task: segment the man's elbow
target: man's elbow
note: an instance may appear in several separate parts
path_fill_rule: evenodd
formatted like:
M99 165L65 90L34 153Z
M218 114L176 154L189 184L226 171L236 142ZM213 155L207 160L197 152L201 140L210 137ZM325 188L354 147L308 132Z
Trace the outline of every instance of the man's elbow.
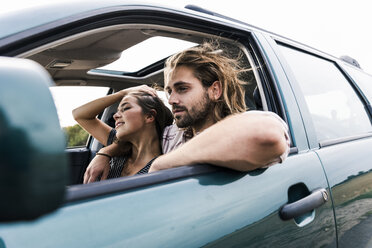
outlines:
M289 150L288 134L285 128L281 123L274 119L271 118L261 122L261 125L257 125L253 136L254 136L253 140L252 140L255 148L252 151L252 153L248 153L251 157L252 155L251 162L256 168L265 167L282 161L286 156Z
M288 145L285 134L283 133L276 133L276 135L273 135L270 139L269 143L270 143L271 150L274 158L277 158L281 156L285 153L286 153L288 149Z
M266 132L266 134L260 137L260 142L259 142L263 152L266 155L261 159L264 159L260 162L261 166L265 166L272 163L272 161L280 161L284 154L288 152L288 146L287 138L285 132L281 129L273 129L271 130Z

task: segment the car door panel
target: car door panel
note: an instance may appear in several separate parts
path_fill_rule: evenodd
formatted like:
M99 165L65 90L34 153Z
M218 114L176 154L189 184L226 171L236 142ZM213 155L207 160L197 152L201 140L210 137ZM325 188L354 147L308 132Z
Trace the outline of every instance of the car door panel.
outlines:
M91 154L91 152L89 148L84 147L80 147L78 148L70 148L66 149L66 152L68 156L70 164L70 176L69 185L78 184L84 183L83 182L83 175L87 166L88 166L90 160Z
M290 247L297 247L305 242L310 246L316 247L318 244L331 243L335 237L333 213L330 201L314 211L313 219L301 228L293 220L285 221L280 219L278 211L288 200L288 188L301 182L311 191L320 187L327 188L327 183L320 163L314 152L290 156L285 163L271 167L265 170L258 170L248 173L229 171L223 171L136 189L109 195L69 203L55 213L45 217L34 223L18 223L4 229L0 227L0 234L7 247L25 247L25 245L43 247L74 247L78 238L80 247L198 247L202 246L213 247L231 247L235 246L258 247L280 244ZM314 242L315 238L322 239L322 243ZM78 187L89 187L89 185L81 185ZM312 232L314 237L308 238ZM17 238L21 233L22 239Z
M372 141L371 137L339 144L337 144L322 148L317 151L327 173L329 182L332 192L336 216L338 234L339 238L339 247L349 247L352 245L356 247L367 247L372 244L372 239L370 225L372 218L371 208L372 202L372 163L371 165ZM342 159L339 158L342 153Z
M332 204L330 200L328 202L307 215L301 217L297 223L293 220L284 221L279 218L279 208L264 215L261 214L259 220L251 222L247 225L211 244L206 247L325 247L335 247L336 233L334 222ZM278 206L282 206L287 203L287 198L296 191L288 192L291 186L305 185L311 191L320 187L327 188L327 184L322 167L318 160L317 156L312 152L306 153L292 156L282 165L277 165L273 167L271 173L265 180L260 176L259 182L252 183L260 195L267 200L267 204ZM262 208L262 205L253 203L251 210L257 214L257 208ZM278 204L272 204L277 200Z

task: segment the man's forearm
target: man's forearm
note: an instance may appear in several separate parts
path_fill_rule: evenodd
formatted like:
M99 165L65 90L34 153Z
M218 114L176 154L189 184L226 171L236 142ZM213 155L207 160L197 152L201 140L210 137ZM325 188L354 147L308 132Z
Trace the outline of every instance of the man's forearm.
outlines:
M100 149L99 152L99 153L103 153L108 155L112 157L119 156L122 154L122 150L118 144L117 143L113 143L109 145Z
M88 166L84 174L84 184L94 182L99 178L102 180L105 180L109 174L110 166L109 162L111 158L120 154L120 147L116 144L114 143L106 147L101 148L97 154Z
M151 171L198 163L208 163L241 171L247 171L272 164L281 161L280 155L285 158L289 150L288 134L285 126L278 120L270 115L258 112L246 113L232 116L210 127L177 149L156 159L153 164Z

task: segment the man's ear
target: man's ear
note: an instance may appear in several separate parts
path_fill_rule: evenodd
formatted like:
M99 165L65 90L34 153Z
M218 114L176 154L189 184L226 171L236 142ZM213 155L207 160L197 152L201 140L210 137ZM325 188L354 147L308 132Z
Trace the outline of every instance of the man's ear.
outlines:
M215 101L219 100L222 94L222 85L220 81L214 81L213 83L208 89L209 98Z
M145 115L145 117L146 123L150 123L155 121L155 117L157 113L156 112L156 111L152 109L153 110L149 110L151 111Z

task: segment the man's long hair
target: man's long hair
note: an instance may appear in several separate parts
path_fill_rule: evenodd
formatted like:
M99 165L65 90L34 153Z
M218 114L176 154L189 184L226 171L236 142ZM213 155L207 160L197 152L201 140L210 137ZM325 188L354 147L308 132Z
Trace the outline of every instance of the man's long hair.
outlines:
M220 98L215 102L213 110L215 121L219 121L229 115L246 111L245 96L245 91L243 85L247 84L239 78L239 74L245 71L239 66L238 59L240 58L229 58L225 52L220 48L218 44L207 42L195 47L187 49L168 58L165 65L164 73L165 85L167 84L176 68L180 66L185 66L193 70L193 75L202 82L204 88L208 88L216 81L220 81L222 88L222 93Z

